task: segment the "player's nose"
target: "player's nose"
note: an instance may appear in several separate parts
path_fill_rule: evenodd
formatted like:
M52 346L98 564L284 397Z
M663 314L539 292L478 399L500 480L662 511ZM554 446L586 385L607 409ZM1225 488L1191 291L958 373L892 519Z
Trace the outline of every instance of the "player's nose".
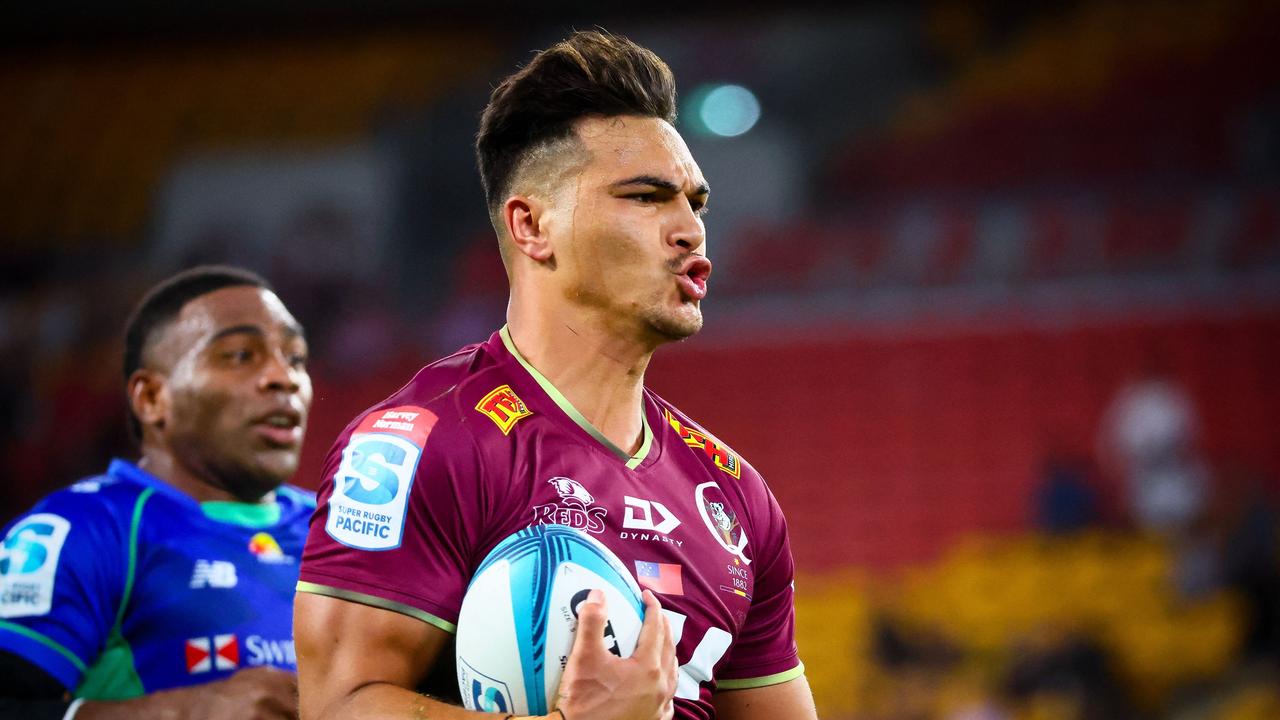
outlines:
M702 221L689 204L685 203L677 203L681 208L674 224L670 229L667 241L669 245L683 253L695 251L705 243L705 227Z
M295 365L283 349L277 349L269 353L259 378L259 388L268 391L282 391L294 394L300 390L306 370Z

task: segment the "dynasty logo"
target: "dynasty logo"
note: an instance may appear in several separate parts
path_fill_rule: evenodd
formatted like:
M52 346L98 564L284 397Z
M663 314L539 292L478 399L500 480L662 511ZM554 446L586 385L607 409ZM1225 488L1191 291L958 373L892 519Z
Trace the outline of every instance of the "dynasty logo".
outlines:
M624 506L623 530L619 532L619 538L624 539L669 543L681 547L684 541L671 537L671 533L679 527L682 523L668 507L659 501L623 495Z

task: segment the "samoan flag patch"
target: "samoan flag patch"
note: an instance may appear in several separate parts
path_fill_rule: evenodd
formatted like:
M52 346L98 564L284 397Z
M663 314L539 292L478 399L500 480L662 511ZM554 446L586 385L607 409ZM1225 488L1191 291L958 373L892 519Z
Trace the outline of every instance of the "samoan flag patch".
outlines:
M682 568L680 564L661 563L645 561L635 561L636 578L639 584L657 593L669 595L683 595L682 574Z

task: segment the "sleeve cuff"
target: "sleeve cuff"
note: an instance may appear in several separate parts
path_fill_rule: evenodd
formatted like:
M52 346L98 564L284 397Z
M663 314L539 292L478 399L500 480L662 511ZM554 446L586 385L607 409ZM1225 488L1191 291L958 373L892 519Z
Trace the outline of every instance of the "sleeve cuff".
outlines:
M717 690L736 690L756 688L779 684L798 678L804 674L804 666L802 662L788 670L781 672L759 677L727 679L717 681Z
M25 626L5 620L0 620L0 649L7 650L32 662L61 683L70 691L74 691L87 669L85 662L64 646L42 634Z
M423 621L451 634L456 634L456 625L424 610L401 602L369 594L324 584L306 581L298 581L296 591L331 597L392 611Z

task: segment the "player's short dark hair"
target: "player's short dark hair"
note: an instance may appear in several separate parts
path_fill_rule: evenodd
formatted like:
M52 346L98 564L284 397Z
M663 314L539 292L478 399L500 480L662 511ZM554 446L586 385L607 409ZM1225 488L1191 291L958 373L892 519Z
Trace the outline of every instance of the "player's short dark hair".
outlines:
M638 116L660 118L674 124L677 111L675 81L669 66L653 52L624 37L601 31L580 31L535 55L532 61L496 86L482 115L476 145L478 165L490 213L495 213L510 189L513 176L535 148L570 136L575 122L584 117Z
M154 335L175 319L187 303L208 293L228 287L247 286L273 290L264 278L246 269L221 265L203 265L179 272L151 288L143 297L131 313L125 325L123 372L126 389L130 377L143 366L143 357L146 347ZM141 439L141 425L134 414L130 402L128 419L131 433L135 439Z

